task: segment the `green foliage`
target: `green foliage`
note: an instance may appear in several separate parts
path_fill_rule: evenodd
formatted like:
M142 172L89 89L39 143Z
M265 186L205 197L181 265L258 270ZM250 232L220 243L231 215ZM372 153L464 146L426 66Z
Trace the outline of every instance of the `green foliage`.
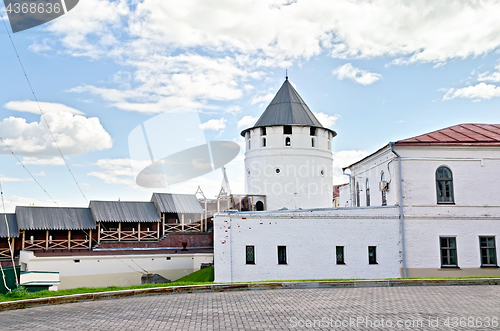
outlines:
M200 282L205 283L214 281L214 268L212 265L211 267L207 267L205 268L190 274L177 280L176 282L182 282L195 283Z

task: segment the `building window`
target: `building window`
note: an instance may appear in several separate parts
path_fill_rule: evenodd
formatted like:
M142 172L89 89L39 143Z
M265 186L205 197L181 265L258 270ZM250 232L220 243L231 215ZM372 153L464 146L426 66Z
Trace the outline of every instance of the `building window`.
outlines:
M248 140L248 148L250 151L251 147L251 140Z
M314 149L315 146L315 138L311 138L311 144Z
M453 186L453 182L452 173L450 169L446 167L439 167L436 172L436 177L437 199L438 204L442 203L446 204L447 203L454 203Z
M480 237L481 262L481 266L497 266L496 251L495 241L495 237Z
M444 267L458 267L457 260L456 242L456 238L454 237L441 237L440 239L441 255L441 266Z
M356 206L359 207L360 207L360 193L359 182L357 182L356 185Z
M336 264L345 264L344 259L344 246L336 246Z
M255 250L254 246L246 246L246 264L255 264Z
M251 131L248 131L248 139L252 138L251 137Z
M292 134L292 127L290 126L284 126L284 134Z
M291 141L290 137L286 137L285 140L285 146L291 146Z
M376 251L376 246L369 246L368 249L369 264L377 264Z
M367 179L366 182L366 205L369 206L370 206L370 190L369 179Z
M287 264L286 247L287 246L278 246L278 264Z
M311 127L310 130L310 135L312 136L316 136L316 129L315 127Z
M331 141L332 140L328 139L328 150L331 150Z
M262 147L266 147L266 142L267 144L266 139L266 138L262 138Z
M383 190L382 191L382 206L386 206L387 204L387 191ZM381 175L381 181L384 182L385 182L386 178L385 180L385 174L382 170Z
M264 127L262 128L261 129L261 135L263 136L267 135L266 128Z

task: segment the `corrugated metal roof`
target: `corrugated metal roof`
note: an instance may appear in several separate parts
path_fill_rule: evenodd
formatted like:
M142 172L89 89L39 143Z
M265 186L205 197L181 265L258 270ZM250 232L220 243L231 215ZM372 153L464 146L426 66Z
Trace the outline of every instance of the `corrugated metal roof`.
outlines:
M1 214L3 215L0 215L0 238L9 238L15 237L15 238L19 237L19 232L16 219L16 215L14 214L6 214L7 218L7 222L9 227L9 231L7 231L7 226L5 220L5 214Z
M89 208L49 207L26 207L16 206L16 217L19 230L86 230L95 228L95 223L93 219Z
M96 222L161 222L160 218L155 208L155 205L151 202L135 202L113 201L90 201L90 208Z
M500 124L460 124L414 137L398 141L394 144L399 145L500 145Z
M154 192L151 200L155 205L158 211L162 213L195 213L200 214L204 212L204 211L195 195L185 194L156 193Z
M324 128L294 88L287 78L271 102L254 126L254 128L259 127L273 126L290 125L308 126ZM242 131L241 135L244 136L246 131L252 128L250 128ZM326 129L332 131L336 135L334 131Z

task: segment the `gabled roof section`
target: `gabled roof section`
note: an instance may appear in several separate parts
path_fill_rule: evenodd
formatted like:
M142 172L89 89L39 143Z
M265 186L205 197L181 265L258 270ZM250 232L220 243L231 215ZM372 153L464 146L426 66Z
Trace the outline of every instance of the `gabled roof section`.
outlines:
M289 125L306 126L324 128L297 92L287 78L269 105L256 123L253 128L261 127ZM249 128L241 132L242 137L251 128ZM333 131L334 135L337 134Z
M114 201L90 201L90 208L93 216L96 222L161 222L160 218L152 202L136 202Z
M460 124L414 137L398 141L394 144L399 145L489 145L500 146L500 124Z
M0 238L15 238L19 237L19 232L16 219L16 215L14 214L3 214L1 215L0 216ZM6 225L5 219L5 215L7 219L7 224ZM7 230L7 225L8 223L8 228Z
M19 230L86 230L95 228L95 223L89 208L49 207L28 207L16 206L16 217Z
M155 205L156 209L161 213L185 213L202 214L204 211L200 204L199 200L197 199L196 195L184 194L157 193L153 193L151 200Z

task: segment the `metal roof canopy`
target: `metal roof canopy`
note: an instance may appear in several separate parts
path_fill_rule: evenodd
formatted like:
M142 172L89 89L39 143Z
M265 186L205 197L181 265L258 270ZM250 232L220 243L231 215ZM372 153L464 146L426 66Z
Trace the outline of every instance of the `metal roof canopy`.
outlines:
M315 116L291 84L287 78L271 102L254 126L241 132L242 137L247 131L254 128L272 126L281 126L285 125L304 126L323 128L333 133L333 136L336 136L336 132L323 126Z
M16 215L14 214L3 214L1 215L0 216L0 238L15 238L19 237L19 232L16 219ZM5 220L5 215L6 215L9 228L8 232Z
M92 216L89 208L49 207L28 207L16 206L16 217L19 230L82 230L95 229L96 225Z
M151 199L159 213L185 213L200 214L204 213L204 211L200 204L199 200L197 199L196 195L186 194L155 193L154 192Z
M96 222L159 222L161 221L156 211L155 206L152 202L135 202L113 201L90 201L90 209Z
M461 124L438 130L407 139L397 141L395 145L477 145L500 145L500 124Z

